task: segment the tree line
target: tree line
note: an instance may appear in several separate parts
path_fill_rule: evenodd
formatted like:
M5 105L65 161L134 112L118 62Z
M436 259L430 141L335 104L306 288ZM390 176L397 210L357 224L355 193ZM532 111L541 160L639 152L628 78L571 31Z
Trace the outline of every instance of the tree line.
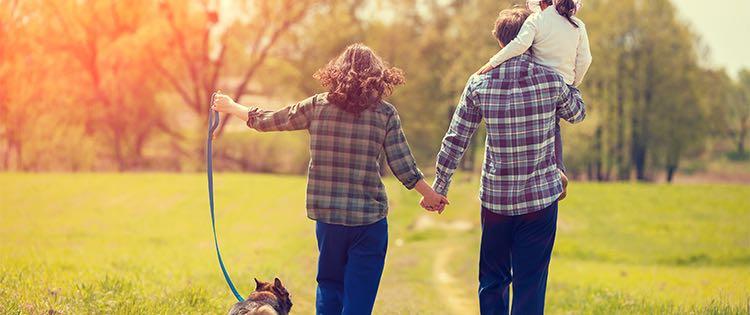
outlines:
M407 85L397 90L390 100L399 110L416 157L424 169L430 169L456 101L469 76L499 48L489 32L498 11L523 1L473 0L278 0L237 0L230 9L212 0L175 1L143 0L130 1L14 0L0 2L0 169L15 171L122 171L145 170L190 171L201 170L207 113L211 93L219 89L246 102L290 103L322 90L311 75L350 43L364 42L407 73ZM595 180L652 180L663 174L669 181L684 164L713 159L722 154L737 159L748 158L745 145L750 127L750 70L735 75L707 64L708 51L686 21L681 20L673 3L668 0L588 0L580 13L590 34L594 63L581 89L590 111L586 124L564 129L566 163L573 177ZM305 134L264 135L228 128L232 121L224 117L217 146L217 165L225 170L304 173L307 159ZM483 134L476 135L462 168L477 171L483 144Z

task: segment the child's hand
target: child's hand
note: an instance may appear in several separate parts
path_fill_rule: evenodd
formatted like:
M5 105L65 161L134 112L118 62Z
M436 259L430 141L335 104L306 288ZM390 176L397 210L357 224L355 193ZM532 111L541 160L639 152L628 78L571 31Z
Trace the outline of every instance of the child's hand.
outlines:
M488 62L488 63L481 67L476 73L477 74L485 74L491 71L491 70L495 68Z

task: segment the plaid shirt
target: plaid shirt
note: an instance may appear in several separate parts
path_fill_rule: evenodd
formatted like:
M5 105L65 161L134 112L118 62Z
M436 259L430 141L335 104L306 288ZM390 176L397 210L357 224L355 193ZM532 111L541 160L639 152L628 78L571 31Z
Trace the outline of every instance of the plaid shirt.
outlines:
M345 112L327 101L326 94L319 94L293 105L274 112L252 108L248 115L247 126L260 131L287 131L307 129L311 137L310 144L311 159L309 163L306 206L309 218L330 224L353 226L367 225L378 221L386 217L388 210L387 196L379 172L381 155L385 155L388 164L393 173L408 189L412 189L423 176L416 163L402 129L399 116L394 106L384 101L366 110L358 115Z
M485 75L474 75L469 80L458 105L449 128L442 142L442 146L437 158L437 176L433 186L437 192L446 195L450 184L450 180L468 144L480 121L484 119L487 128L486 151L481 182L480 197L483 207L495 213L506 215L522 215L543 209L559 198L562 191L561 179L556 165L554 148L556 119L560 118L576 124L585 118L585 107L578 90L567 86L560 75L548 68L533 63L530 55L525 54L509 60Z

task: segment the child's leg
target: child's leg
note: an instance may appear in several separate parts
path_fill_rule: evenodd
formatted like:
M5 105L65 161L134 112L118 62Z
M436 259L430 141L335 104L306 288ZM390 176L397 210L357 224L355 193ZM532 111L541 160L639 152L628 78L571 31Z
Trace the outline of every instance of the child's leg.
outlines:
M317 278L318 285L316 293L316 314L341 314L343 305L344 285L344 271L347 261L347 255L349 240L346 229L348 227L317 222L316 227L316 233L319 251L318 271Z
M560 125L560 121L561 120L557 119L555 129L555 140L554 147L555 151L556 163L558 168L563 174L566 170L563 159L563 146L562 142Z
M374 304L384 266L388 239L388 229L387 220L384 219L373 224L361 227L356 227L357 231L352 236L345 273L344 282L343 314L350 314L354 315L371 314Z
M562 200L566 198L567 194L568 179L565 173L566 171L563 159L563 148L561 134L560 125L560 121L561 120L557 119L555 129L555 141L554 145L555 147L555 151L556 163L561 176L563 187L563 192L558 200Z

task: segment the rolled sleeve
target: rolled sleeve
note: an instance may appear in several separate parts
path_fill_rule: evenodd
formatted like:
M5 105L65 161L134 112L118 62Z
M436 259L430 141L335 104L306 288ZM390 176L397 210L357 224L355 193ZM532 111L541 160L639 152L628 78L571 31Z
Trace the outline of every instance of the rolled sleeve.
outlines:
M471 78L465 88L455 112L447 132L443 139L441 147L437 157L436 168L436 177L432 188L441 195L447 195L453 173L454 173L468 145L482 118L481 112L475 105L476 99L475 88Z
M415 158L413 156L402 128L400 118L397 113L394 113L389 120L385 138L384 149L388 165L394 175L406 188L410 190L414 188L419 180L423 179L424 176L417 166Z
M573 124L582 122L586 117L586 111L585 104L578 89L572 86L566 86L562 88L562 92L558 98L557 111L557 116Z
M248 113L247 126L260 131L289 131L307 129L312 118L313 107L317 96L314 96L295 104L276 111L272 111L262 110L258 108L252 107Z

